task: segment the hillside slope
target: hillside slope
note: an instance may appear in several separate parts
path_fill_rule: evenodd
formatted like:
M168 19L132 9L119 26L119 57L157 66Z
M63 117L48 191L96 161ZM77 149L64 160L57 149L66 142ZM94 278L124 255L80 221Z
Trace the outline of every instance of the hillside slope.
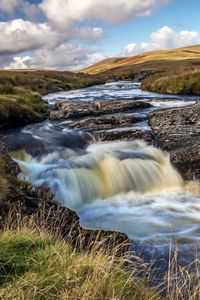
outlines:
M139 55L129 57L121 58L109 58L95 64L81 71L87 74L101 74L99 73L109 74L113 73L115 75L119 75L120 73L125 74L126 72L130 72L137 71L142 68L145 69L158 70L162 70L168 68L170 63L170 65L183 66L187 67L196 66L200 65L200 44L192 46L170 50L162 50L146 52Z

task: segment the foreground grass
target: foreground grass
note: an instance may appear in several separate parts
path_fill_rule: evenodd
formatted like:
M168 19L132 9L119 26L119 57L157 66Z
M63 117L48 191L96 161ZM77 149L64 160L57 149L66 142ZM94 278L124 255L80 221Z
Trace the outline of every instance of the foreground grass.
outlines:
M49 235L45 231L35 232L33 230L22 228L16 232L8 230L2 233L0 237L0 299L30 299L103 299L160 299L155 293L146 287L142 281L133 278L133 274L124 271L120 261L116 262L114 258L107 256L102 252L97 253L93 252L77 253L63 240Z

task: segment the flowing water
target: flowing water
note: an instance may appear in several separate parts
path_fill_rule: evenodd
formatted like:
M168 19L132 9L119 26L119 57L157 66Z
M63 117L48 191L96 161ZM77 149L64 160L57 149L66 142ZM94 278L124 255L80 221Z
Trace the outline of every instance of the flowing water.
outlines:
M59 122L55 121L46 121L39 124L34 124L6 134L10 142L13 154L19 163L24 176L36 185L45 184L52 188L62 205L72 209L79 215L81 224L84 228L93 229L116 230L126 233L131 239L154 244L161 248L169 244L171 240L188 249L194 249L200 241L200 193L199 182L185 182L171 164L167 153L148 145L144 141L103 143L97 142L91 134L84 131L71 130L68 126L71 120ZM43 99L52 104L58 101L78 100L87 101L94 99L131 99L147 101L152 104L152 108L137 111L137 114L145 116L151 110L165 107L182 106L195 102L195 98L160 95L141 91L139 84L130 82L116 82L103 85L90 87L85 89L75 90L48 95ZM146 122L142 122L132 126L144 131L149 129Z

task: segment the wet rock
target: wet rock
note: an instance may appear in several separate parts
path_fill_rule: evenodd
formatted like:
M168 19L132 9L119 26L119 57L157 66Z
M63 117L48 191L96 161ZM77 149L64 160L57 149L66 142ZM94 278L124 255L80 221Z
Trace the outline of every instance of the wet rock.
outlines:
M117 114L115 115L105 115L100 117L90 118L86 118L75 121L70 124L70 127L74 129L85 129L93 131L98 130L106 130L115 128L120 127L131 127L133 123L135 123L143 120L143 118L137 116L131 115L123 115Z
M152 135L151 131L143 131L135 129L125 129L123 130L102 131L97 131L93 133L96 139L102 141L109 141L124 140L128 141L137 140L143 140L149 144L154 145L155 145L155 142Z
M59 103L55 105L54 110L50 111L50 119L56 120L61 119L70 119L96 115L105 114L109 114L121 112L133 111L137 109L146 108L151 107L151 104L142 101L128 100L94 100L92 101L85 102L81 101L70 101Z
M174 164L181 173L184 178L189 180L194 178L199 179L200 177L200 100L196 104L182 108L178 108L164 109L152 112L148 115L149 124L153 130L158 140L159 145L161 148L170 152L171 159Z
M130 250L130 243L127 236L125 234L118 232L112 232L88 230L81 228L77 214L69 209L63 207L58 203L50 189L44 186L40 187L34 187L28 182L20 180L17 177L19 170L18 166L7 154L0 151L0 173L3 177L5 181L0 180L0 186L6 183L8 186L8 192L1 197L3 192L1 187L0 192L0 230L10 225L14 228L18 228L19 224L22 224L25 219L34 221L39 228L45 225L45 227L51 232L59 234L63 237L74 247L79 251L89 250L90 248L98 250L103 246L108 252L118 256L127 252Z

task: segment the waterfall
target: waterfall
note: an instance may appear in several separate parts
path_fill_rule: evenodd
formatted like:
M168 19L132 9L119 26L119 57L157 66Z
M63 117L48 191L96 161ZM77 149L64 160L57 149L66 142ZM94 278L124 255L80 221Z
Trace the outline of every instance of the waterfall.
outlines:
M28 154L23 162L18 160L19 164L26 177L30 179L35 185L45 184L53 189L61 203L66 206L75 209L86 203L90 203L98 199L104 201L108 198L123 193L131 192L143 194L157 192L169 188L183 186L183 181L181 177L173 167L170 162L169 155L160 150L141 141L135 141L133 142L123 142L101 143L88 146L82 155L78 155L74 152L69 154L66 149L43 156L32 158Z

